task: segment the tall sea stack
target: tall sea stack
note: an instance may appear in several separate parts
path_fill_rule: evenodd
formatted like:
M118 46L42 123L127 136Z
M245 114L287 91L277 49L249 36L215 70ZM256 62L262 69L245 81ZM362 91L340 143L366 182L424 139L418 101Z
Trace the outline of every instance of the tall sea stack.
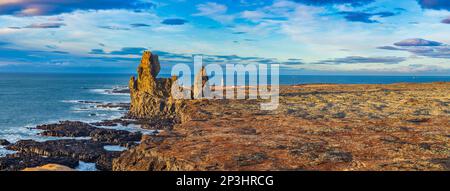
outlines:
M128 117L142 119L172 119L176 117L177 109L182 105L181 100L179 101L173 99L171 93L171 87L176 78L157 78L160 71L160 63L157 55L153 54L149 51L145 51L140 64L137 70L138 73L137 80L134 76L130 78L129 84L131 100L131 105Z

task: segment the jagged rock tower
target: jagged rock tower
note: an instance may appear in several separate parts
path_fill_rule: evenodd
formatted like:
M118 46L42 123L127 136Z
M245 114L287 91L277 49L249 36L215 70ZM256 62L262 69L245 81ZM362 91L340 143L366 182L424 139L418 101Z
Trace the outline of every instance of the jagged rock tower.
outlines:
M138 75L136 80L134 76L130 78L129 84L131 100L131 107L128 116L132 118L145 119L171 119L176 117L176 113L180 106L181 102L173 99L171 95L171 87L176 78L157 78L161 68L158 57L157 55L153 54L149 51L145 51L140 64L137 70Z
M168 121L173 122L177 122L177 120L183 121L190 117L188 115L184 115L184 108L186 101L185 99L174 99L178 96L172 94L171 88L178 78L175 76L171 78L157 78L161 68L157 54L153 54L149 51L145 51L140 64L137 70L138 73L137 80L134 76L130 78L129 84L131 103L130 109L128 115L129 118L153 120L155 122ZM202 89L207 83L208 79L205 67L202 67L195 79L196 85L187 92L191 96L186 99L189 99L193 97L197 99L203 94ZM183 89L175 84L175 88Z

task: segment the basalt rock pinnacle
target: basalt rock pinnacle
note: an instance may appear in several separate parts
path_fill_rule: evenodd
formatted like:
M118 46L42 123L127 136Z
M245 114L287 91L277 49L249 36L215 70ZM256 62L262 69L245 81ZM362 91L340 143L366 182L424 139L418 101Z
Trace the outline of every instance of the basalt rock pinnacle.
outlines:
M137 70L138 73L137 80L134 76L130 78L129 84L131 100L131 104L129 113L129 117L143 119L171 119L176 117L176 113L181 103L173 99L171 95L171 87L176 78L157 78L161 68L158 57L157 55L153 54L149 51L145 51L140 64Z
M201 98L203 88L207 83L208 78L205 67L200 70L195 78L196 83L193 87L182 90L186 87L181 87L176 83L177 79L177 75L170 78L157 78L161 68L157 54L153 54L149 51L145 51L140 64L137 70L138 74L137 78L131 77L129 84L131 102L128 117L138 119L150 120L160 122L166 122L175 123L187 120L190 117L189 112L184 112L186 102L192 98ZM178 89L182 94L186 93L187 96L178 96ZM176 91L172 92L173 87Z

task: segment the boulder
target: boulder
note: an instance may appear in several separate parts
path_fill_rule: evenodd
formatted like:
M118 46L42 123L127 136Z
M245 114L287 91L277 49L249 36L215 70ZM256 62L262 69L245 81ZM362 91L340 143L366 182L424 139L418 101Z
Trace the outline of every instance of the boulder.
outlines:
M10 144L10 142L8 142L8 141L4 139L0 139L0 146L6 146Z
M86 123L81 122L77 121L61 121L61 122L54 124L49 124L37 126L36 128L44 131L40 134L44 136L61 137L87 137L89 136L91 131L95 130L96 128Z

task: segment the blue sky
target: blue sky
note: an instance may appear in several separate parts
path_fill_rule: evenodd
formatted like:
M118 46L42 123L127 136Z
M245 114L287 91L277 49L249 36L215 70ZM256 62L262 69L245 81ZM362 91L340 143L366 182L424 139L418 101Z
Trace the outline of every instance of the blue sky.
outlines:
M208 0L127 0L67 0L63 1L47 0L1 0L0 5L0 71L27 72L110 72L131 73L135 71L141 52L147 48L159 54L165 73L170 72L170 66L177 63L192 63L192 55L202 54L206 63L229 63L244 64L248 63L281 64L281 74L368 74L391 75L450 75L450 0L275 0L271 1L227 0L216 1Z

